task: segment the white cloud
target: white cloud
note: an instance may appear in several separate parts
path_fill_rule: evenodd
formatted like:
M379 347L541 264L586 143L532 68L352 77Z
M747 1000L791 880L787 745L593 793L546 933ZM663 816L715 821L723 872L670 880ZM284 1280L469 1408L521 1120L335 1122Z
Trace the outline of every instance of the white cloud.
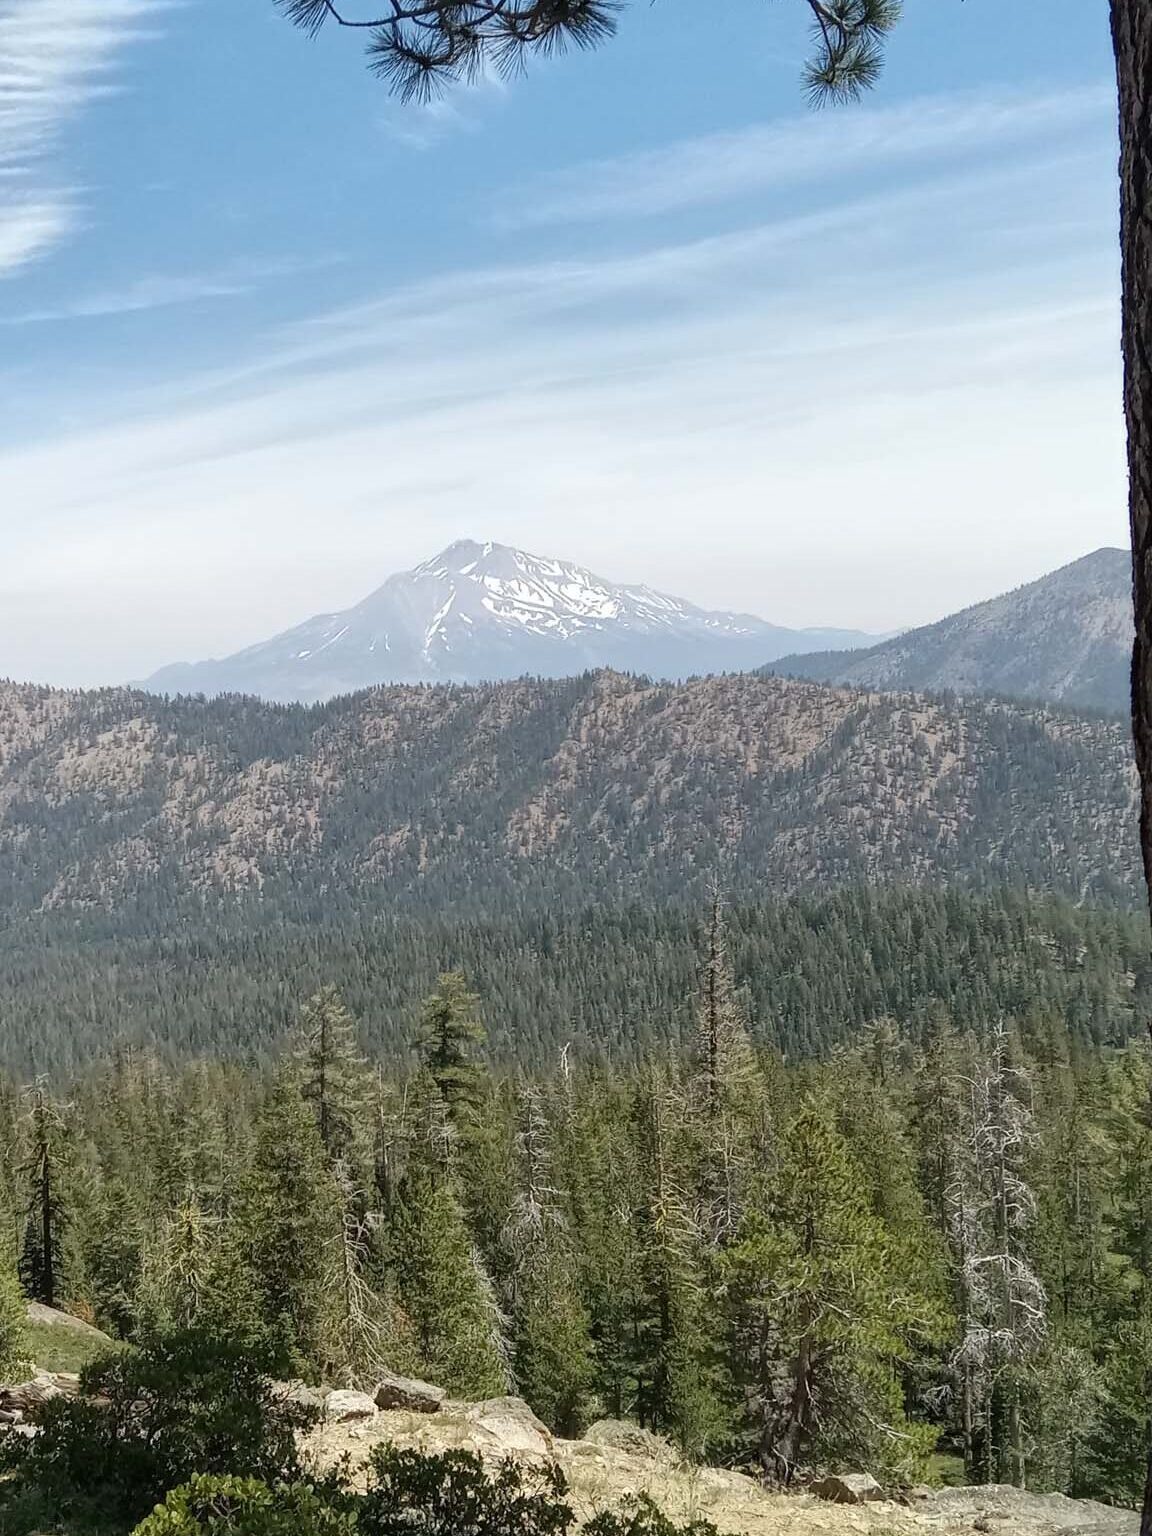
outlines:
M237 366L151 389L147 398L99 401L106 419L0 453L9 517L0 516L6 558L0 584L0 671L92 681L141 674L164 661L238 648L313 611L347 605L385 575L467 532L568 555L620 578L643 579L714 606L748 609L787 624L838 623L882 630L931 618L1123 535L1123 452L1116 359L1114 262L1076 154L1018 159L982 176L958 170L923 188L856 198L716 237L591 258L448 274L282 331ZM85 643L60 639L79 621Z
M212 272L153 274L141 277L118 288L77 294L60 303L0 317L0 324L24 325L76 319L110 317L196 303L206 300L244 296L266 281L287 277L336 265L339 258L330 256L305 259L284 258L271 261L238 262Z
M51 172L52 153L64 124L95 96L111 88L111 74L117 49L131 38L142 35L142 20L157 9L157 0L0 0L0 276L13 272L60 241L74 225L74 196Z
M885 165L971 156L974 151L994 150L998 158L1026 144L1050 144L1054 138L1066 139L1089 126L1109 125L1114 114L1114 88L1102 87L1037 95L1002 92L935 97L882 107L862 105L698 137L653 150L590 162L511 190L493 217L506 228L659 214L723 201L765 189L877 170Z
M73 224L72 209L62 196L43 200L23 200L0 201L0 276L13 273L55 245L67 235Z

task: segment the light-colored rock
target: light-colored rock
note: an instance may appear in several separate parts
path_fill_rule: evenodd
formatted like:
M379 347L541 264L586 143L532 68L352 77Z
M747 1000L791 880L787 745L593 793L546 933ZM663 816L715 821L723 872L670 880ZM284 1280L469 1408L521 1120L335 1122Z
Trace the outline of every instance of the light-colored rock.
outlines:
M325 1406L326 1396L324 1392L300 1380L289 1380L274 1383L275 1394L283 1401L290 1402L306 1408L323 1411Z
M810 1491L818 1497L832 1502L846 1504L861 1504L883 1499L885 1495L880 1483L869 1473L844 1473L829 1475L810 1485Z
M67 1313L37 1302L28 1302L27 1307L28 1322L38 1325L63 1329L83 1335L94 1342L114 1343L108 1335L92 1325Z
M512 1453L549 1456L553 1449L553 1439L548 1429L523 1400L513 1397L502 1397L466 1405L465 1418L475 1442L482 1447L488 1446Z
M377 1414L377 1407L372 1397L363 1392L348 1390L337 1390L328 1394L324 1401L325 1418L335 1422L344 1423L374 1419Z
M38 1371L30 1380L0 1387L0 1409L25 1413L54 1398L76 1395L79 1387L79 1378L71 1373L52 1373Z
M446 1399L447 1395L443 1388L420 1380L389 1374L381 1378L374 1395L376 1406L382 1410L403 1410L422 1413L435 1413L440 1411Z
M673 1450L666 1439L628 1420L604 1419L593 1423L584 1434L583 1439L592 1444L611 1448L635 1456L657 1459L675 1456Z

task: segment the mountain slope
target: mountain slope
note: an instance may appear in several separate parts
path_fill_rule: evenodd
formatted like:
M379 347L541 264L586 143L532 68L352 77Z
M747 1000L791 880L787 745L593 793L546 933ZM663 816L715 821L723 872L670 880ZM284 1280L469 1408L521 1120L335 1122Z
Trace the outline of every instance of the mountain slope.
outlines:
M500 680L524 676L566 676L601 667L665 677L748 669L781 654L865 643L871 638L851 631L791 631L749 615L710 612L649 588L617 586L572 563L533 556L502 545L460 541L412 570L396 574L361 603L342 613L323 615L225 659L163 668L142 686L166 694L242 692L277 700L317 701L383 682Z
M770 662L772 672L845 684L897 690L998 694L1012 697L1042 699L1121 712L1126 710L1132 629L1130 555L1124 550L1103 548L1030 584L867 649L790 655Z
M365 901L479 912L693 896L719 868L735 893L816 891L863 881L1004 883L1072 894L1132 897L1137 889L1131 751L1123 725L1008 704L859 695L810 683L746 675L661 686L602 672L560 681L527 681L471 687L389 687L309 708L238 699L169 701L121 689L86 695L0 685L0 918L45 911L134 913L133 922L161 922L182 905L257 897L265 910L334 913Z

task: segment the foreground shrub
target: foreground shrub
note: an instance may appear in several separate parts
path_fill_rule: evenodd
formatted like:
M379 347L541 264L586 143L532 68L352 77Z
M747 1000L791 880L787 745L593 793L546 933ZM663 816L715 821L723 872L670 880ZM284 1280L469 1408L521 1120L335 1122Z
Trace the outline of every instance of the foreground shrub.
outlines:
M710 1522L702 1520L692 1521L681 1526L672 1521L646 1493L628 1499L621 1510L603 1512L592 1519L584 1528L584 1536L717 1536L716 1528Z
M173 1491L136 1529L134 1536L353 1536L357 1525L348 1498L329 1488L319 1488L305 1482L267 1484L255 1479L200 1475Z
M461 1449L434 1454L383 1446L371 1457L368 1491L354 1494L334 1478L324 1482L263 1483L252 1479L197 1477L174 1491L136 1530L132 1536L569 1536L575 1523L566 1480L558 1466L529 1470L509 1460L490 1473L478 1455ZM707 1521L677 1526L646 1495L629 1501L622 1511L599 1514L585 1529L594 1536L717 1536Z
M82 1516L96 1526L129 1528L174 1489L201 1473L258 1479L269 1484L295 1481L299 1472L295 1434L315 1421L316 1412L276 1396L271 1377L279 1361L264 1347L187 1329L156 1339L141 1351L118 1351L101 1356L82 1372L80 1396L50 1400L37 1411L38 1437L5 1445L5 1458L13 1490L35 1491L58 1519Z
M464 1450L430 1454L383 1445L372 1455L370 1487L361 1500L356 1528L365 1536L564 1536L575 1520L566 1498L568 1482L555 1465L530 1471L508 1460L490 1475L479 1456Z

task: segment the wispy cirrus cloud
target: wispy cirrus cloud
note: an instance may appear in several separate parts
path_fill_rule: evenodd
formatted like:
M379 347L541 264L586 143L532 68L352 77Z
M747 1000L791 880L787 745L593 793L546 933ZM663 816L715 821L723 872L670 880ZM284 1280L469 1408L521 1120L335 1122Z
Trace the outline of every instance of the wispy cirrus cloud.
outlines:
M163 0L0 0L0 276L10 275L58 243L74 227L79 197L54 168L53 159L62 129L91 99L111 89L116 54L123 44L143 34L145 18L156 11Z
M341 258L333 255L302 259L287 257L272 260L235 262L208 272L162 273L146 274L119 287L72 294L60 303L35 308L3 317L0 323L17 326L81 319L99 319L247 295L265 283L337 265Z
M1114 114L1114 88L1102 86L1033 95L1001 91L946 95L884 107L864 106L752 125L742 130L702 135L652 150L584 163L512 189L492 217L502 229L657 215L726 201L760 191L867 171L873 175L889 166L944 159L969 159L979 151L994 149L999 156L1027 146L1063 142L1090 128L1107 129Z
M142 675L163 661L236 649L317 610L344 607L389 572L466 533L559 552L625 579L645 579L708 605L761 612L779 622L888 629L938 616L1123 534L1123 431L1115 345L1116 292L1109 189L1073 142L1061 155L1049 139L987 168L953 164L931 187L839 188L826 204L696 239L682 233L627 249L445 272L280 328L198 374L134 381L131 396L85 395L63 419L0 439L0 480L20 514L6 531L0 586L0 651L9 672L87 681ZM92 639L79 662L68 635L80 621Z

